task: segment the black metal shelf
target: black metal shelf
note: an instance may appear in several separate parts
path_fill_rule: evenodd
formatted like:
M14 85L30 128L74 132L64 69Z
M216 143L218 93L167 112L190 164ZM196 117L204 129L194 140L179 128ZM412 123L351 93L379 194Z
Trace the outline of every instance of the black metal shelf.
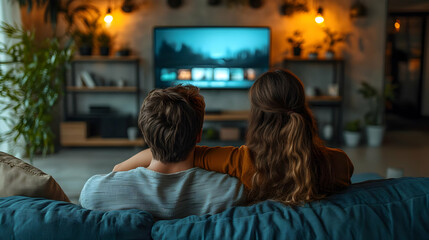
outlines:
M326 96L313 97L309 97L308 102L311 107L317 107L328 108L331 110L334 129L334 135L332 141L329 141L330 145L338 145L341 143L342 135L342 126L343 108L344 86L345 67L345 63L344 59L337 58L335 59L319 59L297 58L288 58L283 61L283 67L289 66L287 67L293 71L290 67L291 64L320 64L324 65L331 66L333 74L332 83L338 84L338 96L334 97L330 97L326 99L322 99Z

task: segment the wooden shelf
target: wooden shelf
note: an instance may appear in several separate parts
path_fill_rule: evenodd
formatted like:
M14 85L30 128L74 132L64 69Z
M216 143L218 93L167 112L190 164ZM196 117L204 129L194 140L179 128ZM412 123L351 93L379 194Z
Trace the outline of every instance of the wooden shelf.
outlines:
M140 59L136 56L75 56L73 59L74 62L124 62L137 61Z
M62 146L74 147L112 147L110 146L119 147L125 147L140 146L144 146L145 144L143 139L129 140L126 138L107 138L95 137L91 137L89 138L84 139L86 140L74 141L70 141L64 142L63 141Z
M224 111L218 114L206 114L204 118L204 120L209 121L244 121L248 120L250 111Z
M331 59L321 58L312 59L308 58L296 57L298 58L287 58L282 61L286 62L310 62L325 63L340 62L345 60L341 58L335 58Z
M112 86L101 86L92 88L86 87L67 86L67 90L71 92L136 92L137 90L137 88L132 86L118 87Z
M312 102L340 102L342 101L342 97L340 96L314 96L310 97L307 97L307 101Z

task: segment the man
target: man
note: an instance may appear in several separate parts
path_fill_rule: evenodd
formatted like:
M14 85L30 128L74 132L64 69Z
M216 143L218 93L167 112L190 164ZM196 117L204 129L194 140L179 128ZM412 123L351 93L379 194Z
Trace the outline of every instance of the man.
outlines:
M147 168L139 167L129 171L112 172L106 175L96 175L89 179L81 192L80 203L84 208L102 210L132 209L132 208L145 210L149 212L157 219L165 219L180 218L190 215L214 214L234 205L242 204L244 200L244 189L238 180L225 174L216 173L193 167L195 145L201 140L205 103L197 88L192 86L178 86L170 88L154 90L149 94L142 105L139 117L139 126L153 156Z

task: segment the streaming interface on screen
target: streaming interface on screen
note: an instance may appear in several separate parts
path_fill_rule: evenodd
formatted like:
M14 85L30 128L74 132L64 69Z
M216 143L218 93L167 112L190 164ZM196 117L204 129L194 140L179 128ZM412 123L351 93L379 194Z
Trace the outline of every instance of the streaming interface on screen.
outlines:
M270 36L270 28L258 27L162 27L154 29L155 78L155 85L162 88L180 84L191 84L203 88L220 88L243 89L249 88L257 77L269 69Z

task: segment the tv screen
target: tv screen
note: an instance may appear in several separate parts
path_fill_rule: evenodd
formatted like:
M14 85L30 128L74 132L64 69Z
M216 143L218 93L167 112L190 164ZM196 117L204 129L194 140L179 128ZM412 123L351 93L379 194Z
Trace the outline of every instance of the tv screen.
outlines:
M245 89L249 88L257 77L269 69L270 41L270 29L267 27L154 27L154 54L155 86L158 88L163 88L180 84L191 84L203 89Z

